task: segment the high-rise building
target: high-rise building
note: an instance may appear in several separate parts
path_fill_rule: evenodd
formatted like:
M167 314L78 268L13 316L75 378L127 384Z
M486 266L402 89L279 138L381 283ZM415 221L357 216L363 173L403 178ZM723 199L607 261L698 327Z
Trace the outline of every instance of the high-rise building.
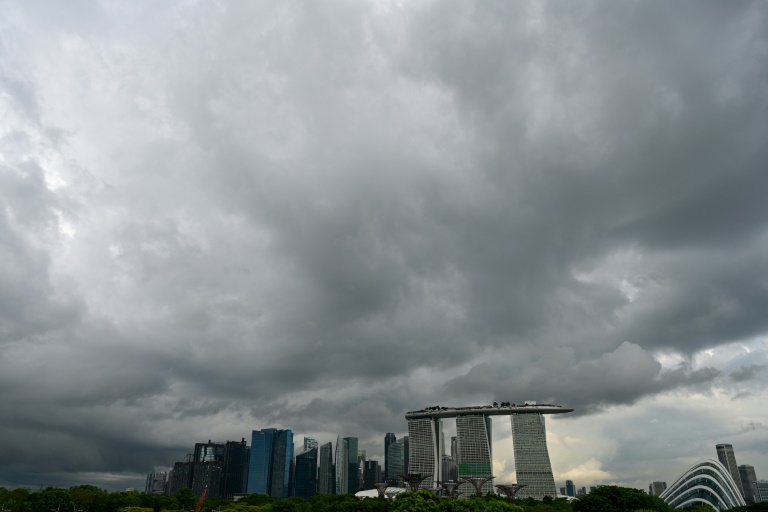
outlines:
M167 473L163 472L152 472L147 475L147 478L145 488L145 494L164 494L166 485Z
M293 432L289 429L280 430L271 428L251 432L252 436L247 490L248 494L259 493L281 498L289 497L292 486L291 478L293 457Z
M191 488L192 486L192 479L194 462L190 460L186 462L175 462L172 472L173 477L170 480L168 488L168 495L173 496L177 495L178 490L184 487Z
M359 470L358 447L358 439L355 437L347 437L343 439L346 444L347 454L347 462L348 466L347 473L347 483L346 494L355 494L360 491L359 484Z
M566 480L565 494L571 497L575 497L576 495L574 482L571 480Z
M736 462L735 453L731 444L716 444L716 450L719 462L727 469L741 494L743 499L745 496L744 488L739 475L738 466Z
M331 442L329 442L319 447L318 489L318 494L334 494L335 490L335 480L333 458L333 446Z
M760 502L759 492L757 488L757 480L754 468L752 465L738 465L739 475L741 480L744 493L744 498L746 503Z
M347 460L348 456L347 453L348 449L346 441L341 438L339 435L337 438L335 462L335 494L346 494L347 486L347 479L348 467Z
M367 490L374 489L374 484L381 482L381 468L378 461L374 460L367 460L364 462L363 479L363 486L362 490Z
M410 471L409 459L410 451L409 436L405 436L401 439L403 439L404 448L403 457L403 473L407 475Z
M566 492L567 492L565 487L560 487L560 494L564 496L567 496Z
M761 502L768 502L768 480L758 480L757 483L758 495Z
M295 461L294 495L308 499L315 494L317 487L317 466L318 450L315 446L296 456Z
M437 487L437 482L444 480L440 474L442 457L442 420L437 418L408 419L409 443L408 464L408 472L431 476L422 482L422 488L432 489Z
M236 494L240 494L245 492L248 447L244 437L240 442L234 441L229 441L225 444L222 466L222 471L221 498L231 498Z
M455 458L449 455L443 455L442 462L442 466L441 473L445 481L457 481L458 468Z
M532 412L530 413L516 413L511 415L515 464L517 479L517 483L527 485L518 494L521 498L530 497L541 500L545 496L556 497L556 489L546 442L545 418L543 414Z
M193 462L222 462L224 457L225 445L222 443L214 443L210 440L206 443L195 443Z
M308 451L312 449L318 449L318 442L316 438L312 437L304 437L304 443L302 452L304 452Z
M667 487L667 483L663 481L653 481L649 486L649 495L654 496L660 496L665 491Z
M202 462L193 462L192 475L192 480L191 489L197 498L201 498L206 488L208 489L208 495L215 497L219 497L221 493L222 469L222 461L210 460Z
M456 421L458 461L458 478L467 477L488 477L493 476L492 467L492 444L491 417L479 414L474 415L463 415L457 416ZM493 483L489 481L483 485L483 495L493 491ZM471 492L472 484L462 484L461 490L467 493Z
M397 485L402 485L403 480L402 476L404 472L404 454L405 438L400 438L390 445L387 454L387 460L389 460L389 468L386 477L386 481L393 481Z
M389 466L389 449L390 445L396 441L396 437L394 433L389 432L385 434L384 445L384 456L385 460L384 467L384 479L391 479L390 475Z

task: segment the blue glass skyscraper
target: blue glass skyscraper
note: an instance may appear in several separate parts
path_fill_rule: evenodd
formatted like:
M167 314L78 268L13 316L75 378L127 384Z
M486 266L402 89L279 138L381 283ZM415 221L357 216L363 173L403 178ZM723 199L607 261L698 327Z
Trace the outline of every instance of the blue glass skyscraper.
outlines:
M249 466L247 493L252 494L267 494L274 497L290 497L291 483L291 468L293 456L293 432L288 429L280 430L272 428L252 431L252 439Z

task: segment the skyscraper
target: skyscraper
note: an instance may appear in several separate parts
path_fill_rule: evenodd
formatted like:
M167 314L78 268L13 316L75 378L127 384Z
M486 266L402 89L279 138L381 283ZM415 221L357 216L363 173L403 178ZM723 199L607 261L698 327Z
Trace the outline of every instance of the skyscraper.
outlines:
M752 465L738 465L739 475L742 483L744 494L745 503L761 502L757 485L757 480L754 468Z
M488 477L493 476L492 469L492 453L491 442L492 438L491 427L491 418L486 415L463 415L457 416L456 420L458 464L458 478L467 477ZM493 492L493 485L490 481L483 485L483 493ZM462 484L463 492L470 492L471 484Z
M716 444L716 450L719 462L728 470L743 498L745 497L744 487L743 486L740 477L732 444Z
M659 496L665 491L667 487L667 483L663 481L653 481L649 486L649 495L654 496Z
M384 455L385 459L384 468L384 479L391 479L390 475L389 466L389 449L390 445L396 441L396 437L394 433L388 432L390 433L386 433L384 441Z
M515 464L517 479L517 483L528 485L519 492L520 497L531 497L542 500L544 496L556 497L556 490L546 443L545 419L543 413L516 413L511 415Z
M317 464L318 450L315 446L296 456L295 460L294 495L308 499L315 494L317 487Z
M291 469L293 457L293 433L290 429L280 430L271 428L251 432L252 437L247 490L248 494L259 493L281 498L290 496L291 484Z
M164 494L165 490L167 474L164 472L152 472L147 475L147 478L145 488L145 494Z
M274 436L272 464L270 478L270 490L269 495L278 498L285 498L290 497L292 489L292 468L294 453L293 433L290 429L276 431Z
M347 473L347 483L346 494L355 494L360 491L359 484L359 473L358 450L358 439L355 437L347 437L343 439L346 445L347 453L347 462L348 466Z
M576 495L574 482L571 480L566 480L566 488L565 486L566 495L571 497L575 497Z
M331 441L319 447L318 491L319 494L334 494L335 490L335 482L333 458L333 447Z
M227 442L225 446L222 467L222 474L221 497L226 498L232 498L235 494L239 494L245 492L246 463L246 459L248 447L244 438L240 442L232 441Z
M367 460L364 462L363 479L364 484L362 490L369 490L374 488L374 484L381 482L381 469L378 461L374 460Z
M408 472L430 475L422 484L422 488L437 488L437 482L442 480L441 470L442 452L442 420L437 418L408 419L408 429L409 433L408 440L409 445L408 462Z
M312 437L304 437L304 443L302 452L305 452L310 450L314 448L314 449L318 449L318 442L316 438Z
M347 475L348 471L347 458L347 443L339 436L337 436L335 463L335 494L346 494L347 484Z
M401 438L390 445L387 454L387 458L389 461L389 473L385 476L388 481L394 481L396 486L402 484L402 475L404 472L404 454L405 438Z
M768 480L758 480L756 486L758 490L758 496L761 502L768 502Z

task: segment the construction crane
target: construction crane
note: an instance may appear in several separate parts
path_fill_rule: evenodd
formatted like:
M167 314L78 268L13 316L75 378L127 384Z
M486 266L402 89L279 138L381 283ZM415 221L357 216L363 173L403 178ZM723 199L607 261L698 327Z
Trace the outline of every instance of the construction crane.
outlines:
M208 490L208 486L206 486L198 502L194 512L201 512L201 509L204 502L205 501Z

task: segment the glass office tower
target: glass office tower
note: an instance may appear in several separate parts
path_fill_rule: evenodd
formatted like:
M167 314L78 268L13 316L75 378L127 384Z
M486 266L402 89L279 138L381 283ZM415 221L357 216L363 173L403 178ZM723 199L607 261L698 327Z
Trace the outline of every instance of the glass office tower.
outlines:
M318 448L312 448L296 456L295 461L295 469L294 496L302 497L308 499L315 494L317 487L317 468Z

